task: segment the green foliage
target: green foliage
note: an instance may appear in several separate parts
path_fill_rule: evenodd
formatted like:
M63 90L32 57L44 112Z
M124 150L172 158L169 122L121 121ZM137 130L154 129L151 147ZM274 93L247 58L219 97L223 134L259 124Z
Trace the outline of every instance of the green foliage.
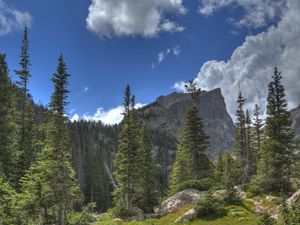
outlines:
M14 118L15 112L15 100L16 94L8 74L8 69L5 55L0 53L0 107L0 167L0 171L2 171L6 177L15 182L14 178L16 174L16 165L18 154L16 137L17 133L17 127L16 122Z
M300 197L293 205L288 208L285 204L283 204L282 211L284 218L284 224L289 225L299 225L300 223Z
M185 120L185 124L183 128L180 133L180 138L179 145L178 149L176 153L176 158L173 166L170 183L170 191L173 192L177 189L177 186L186 181L196 179L200 179L211 176L211 164L206 154L207 149L208 145L208 138L205 134L203 121L201 119L198 115L198 111L197 107L193 106L187 110Z
M214 197L212 193L210 192L208 192L198 200L195 208L197 212L199 217L205 217L215 215L219 215L223 213L224 213L224 202L222 201L218 198Z
M67 217L67 224L70 225L87 225L91 224L95 220L92 214L93 210L95 207L95 203L90 203L88 204L82 208L80 212L70 211L68 212Z
M224 182L224 179L225 167L224 154L220 151L219 150L218 155L215 167L214 174L215 180L216 180L221 184L225 183Z
M18 222L19 215L18 204L18 196L14 189L10 186L6 179L2 176L0 171L0 224L3 225L8 225L17 224Z
M225 187L227 192L226 193L224 200L226 204L233 204L240 203L240 199L237 194L237 192L234 186L234 171L232 166L234 161L234 160L230 154L231 153L226 153L225 156L226 167L225 168Z
M277 223L275 219L271 217L268 213L264 213L260 218L258 225L275 225Z
M282 192L287 193L291 188L290 177L291 179L291 170L294 159L294 149L292 142L294 135L291 127L292 123L290 118L290 114L287 107L287 102L285 94L285 90L281 82L282 77L280 72L275 68L273 79L268 86L268 98L267 113L268 115L266 119L265 136L263 146L261 147L260 160L258 164L258 175L256 179L257 184L265 191Z
M156 182L157 176L157 170L159 166L155 161L153 152L152 151L152 147L150 133L146 124L143 125L140 131L139 137L140 141L139 154L139 181L137 197L137 206L141 209L146 213L150 213L153 212L154 207L158 205L157 180Z
M152 151L152 146L149 132L146 125L142 126L137 117L137 114L134 108L135 103L134 101L135 97L131 93L129 86L127 86L124 93L124 116L123 127L119 137L118 151L114 163L116 169L114 174L117 182L117 186L114 191L114 201L117 208L118 214L129 216L132 215L134 206L138 206L146 212L152 212L154 207L157 203L157 184L154 182L157 166L154 159ZM123 213L125 208L128 213Z

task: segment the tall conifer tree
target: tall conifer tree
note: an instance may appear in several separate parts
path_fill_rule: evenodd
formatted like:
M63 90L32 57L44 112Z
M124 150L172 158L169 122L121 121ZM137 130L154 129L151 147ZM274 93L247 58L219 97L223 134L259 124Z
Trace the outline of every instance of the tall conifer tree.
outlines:
M203 120L199 116L199 112L196 103L201 93L200 89L196 89L196 85L193 81L189 81L189 82L186 86L186 90L190 95L193 101L193 105L187 110L185 118L185 124L180 134L180 141L175 160L171 177L171 192L175 190L177 186L181 183L189 180L207 178L210 174L210 162L207 156L208 142L208 138L205 133Z
M31 97L29 93L28 86L29 78L31 77L30 70L31 65L29 55L29 47L28 30L25 26L24 31L22 45L21 49L20 62L21 70L14 70L19 77L19 81L16 83L19 85L21 93L20 92L21 97L20 104L20 119L19 146L20 155L19 164L19 179L23 175L25 170L28 169L35 156L34 143L35 142L34 137L34 114L31 102Z
M259 184L263 190L267 191L282 192L286 193L291 188L290 182L291 170L294 160L294 148L292 143L294 136L291 126L292 122L290 118L290 113L288 110L284 87L281 82L282 78L281 73L275 68L272 80L268 85L267 112L264 140L261 149L260 159L258 167L258 175L257 179Z
M45 126L46 134L45 146L41 155L37 162L32 165L22 180L23 201L22 202L24 210L29 221L35 224L50 224L65 225L67 221L67 213L73 209L74 204L80 197L79 188L75 177L75 173L71 165L70 159L69 136L67 126L68 120L65 116L65 108L68 104L67 99L68 90L67 88L69 75L67 72L67 68L62 55L60 55L57 71L52 78L54 85L54 92L51 97L49 119L49 123Z
M131 93L129 85L127 85L124 94L124 104L123 102L124 109L123 116L124 114L123 126L122 130L119 136L119 140L118 151L114 162L116 170L115 172L115 176L118 186L114 191L115 203L118 207L125 209L124 216L132 215L133 211L133 206L136 195L138 188L138 181L139 150L139 143L138 134L139 130L137 118L134 108L134 97Z

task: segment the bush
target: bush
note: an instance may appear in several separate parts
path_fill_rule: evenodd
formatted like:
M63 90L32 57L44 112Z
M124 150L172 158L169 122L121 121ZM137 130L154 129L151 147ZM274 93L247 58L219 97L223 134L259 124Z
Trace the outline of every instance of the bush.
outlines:
M206 191L210 189L216 185L216 181L210 178L204 178L199 180L195 179L186 181L178 185L177 185L176 189L172 190L170 194L172 195L178 192L189 188L196 189L200 191Z
M276 220L269 215L268 213L264 213L261 217L259 221L258 225L274 225L276 224Z
M226 195L224 197L224 201L227 205L234 204L241 204L241 202L242 202L240 197L238 195L235 189L231 189L233 190L227 190Z
M112 210L113 217L118 218L127 218L129 216L127 208L122 204L120 203L118 203Z
M262 192L262 191L260 187L255 183L252 184L248 185L247 185L243 187L243 189L250 197L257 196L263 193Z
M212 193L210 192L209 192L199 199L197 203L195 208L197 212L199 217L201 217L217 215L221 214L224 210L224 202L222 201L218 198L214 197Z
M94 218L92 214L92 212L96 205L95 203L89 203L88 205L84 206L80 212L76 212L72 211L68 212L68 223L66 224L71 225L88 225L92 222L94 222Z

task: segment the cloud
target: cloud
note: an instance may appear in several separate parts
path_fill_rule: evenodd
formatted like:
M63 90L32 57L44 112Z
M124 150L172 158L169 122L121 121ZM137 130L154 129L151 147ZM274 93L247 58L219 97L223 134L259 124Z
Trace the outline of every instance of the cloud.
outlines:
M86 114L83 115L83 119L89 121L94 121L98 122L100 121L104 123L105 124L110 125L117 124L121 122L123 118L122 111L123 113L123 106L117 106L117 107L110 109L106 111L102 108L97 108L96 112L92 115ZM137 103L135 106L135 108L140 108L144 106L145 106L145 104Z
M151 67L153 70L156 66L157 65L163 62L170 54L170 53L177 57L178 56L180 55L182 51L180 47L180 45L178 45L172 48L168 48L167 50L159 52L158 55L157 63L156 64L154 63L151 64Z
M149 38L154 37L162 32L180 32L184 30L184 27L166 17L171 13L175 13L183 15L187 13L187 9L183 5L181 0L93 0L89 8L89 13L86 21L87 25L87 29L95 33L102 38L110 38L115 36L119 37L128 36L136 36L136 35Z
M75 122L80 120L80 118L78 114L74 114L72 118L71 119L70 118L71 122Z
M16 30L22 30L25 26L30 27L32 19L32 17L29 13L25 11L25 12L20 11L8 5L4 0L0 0L0 36L6 35Z
M176 56L179 56L180 55L182 51L180 47L180 45L176 45L178 46L173 47L172 52L173 50L173 54Z
M257 28L265 26L271 21L281 16L285 9L287 0L202 0L198 12L206 16L212 15L216 11L222 8L227 7L237 6L242 8L245 14L241 18L237 19L230 18L228 21L232 23L237 26L244 27L252 27Z
M85 88L81 91L86 92L89 90L89 87L87 86L85 87L83 87Z
M234 117L236 106L236 99L240 85L242 91L247 100L246 107L252 110L255 103L257 103L265 110L267 91L267 85L273 74L274 68L276 65L281 72L282 70L283 79L290 108L296 107L300 101L300 65L299 61L300 57L300 0L288 0L286 8L278 24L270 27L266 31L253 36L248 36L243 44L236 49L228 61L209 61L203 64L195 80L198 86L206 90L221 87L223 95L225 99L229 113ZM183 82L178 82L173 87L182 89Z

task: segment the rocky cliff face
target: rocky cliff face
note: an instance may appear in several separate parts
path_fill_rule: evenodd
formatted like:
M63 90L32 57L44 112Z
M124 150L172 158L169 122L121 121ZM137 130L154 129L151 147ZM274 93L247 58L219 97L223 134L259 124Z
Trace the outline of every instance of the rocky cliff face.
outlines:
M230 150L233 146L234 132L234 126L231 118L227 111L223 96L220 89L215 89L208 92L204 91L198 101L197 106L199 110L199 115L204 121L206 133L210 138L210 142L209 155L214 157L218 151ZM139 111L142 118L147 121L152 130L162 130L171 135L177 139L179 134L180 127L182 127L184 123L185 113L188 108L192 105L192 100L188 94L174 92L170 95L158 97L155 102L146 106Z
M293 123L293 129L296 135L296 136L300 138L300 104L298 107L292 110L291 111L291 116Z

